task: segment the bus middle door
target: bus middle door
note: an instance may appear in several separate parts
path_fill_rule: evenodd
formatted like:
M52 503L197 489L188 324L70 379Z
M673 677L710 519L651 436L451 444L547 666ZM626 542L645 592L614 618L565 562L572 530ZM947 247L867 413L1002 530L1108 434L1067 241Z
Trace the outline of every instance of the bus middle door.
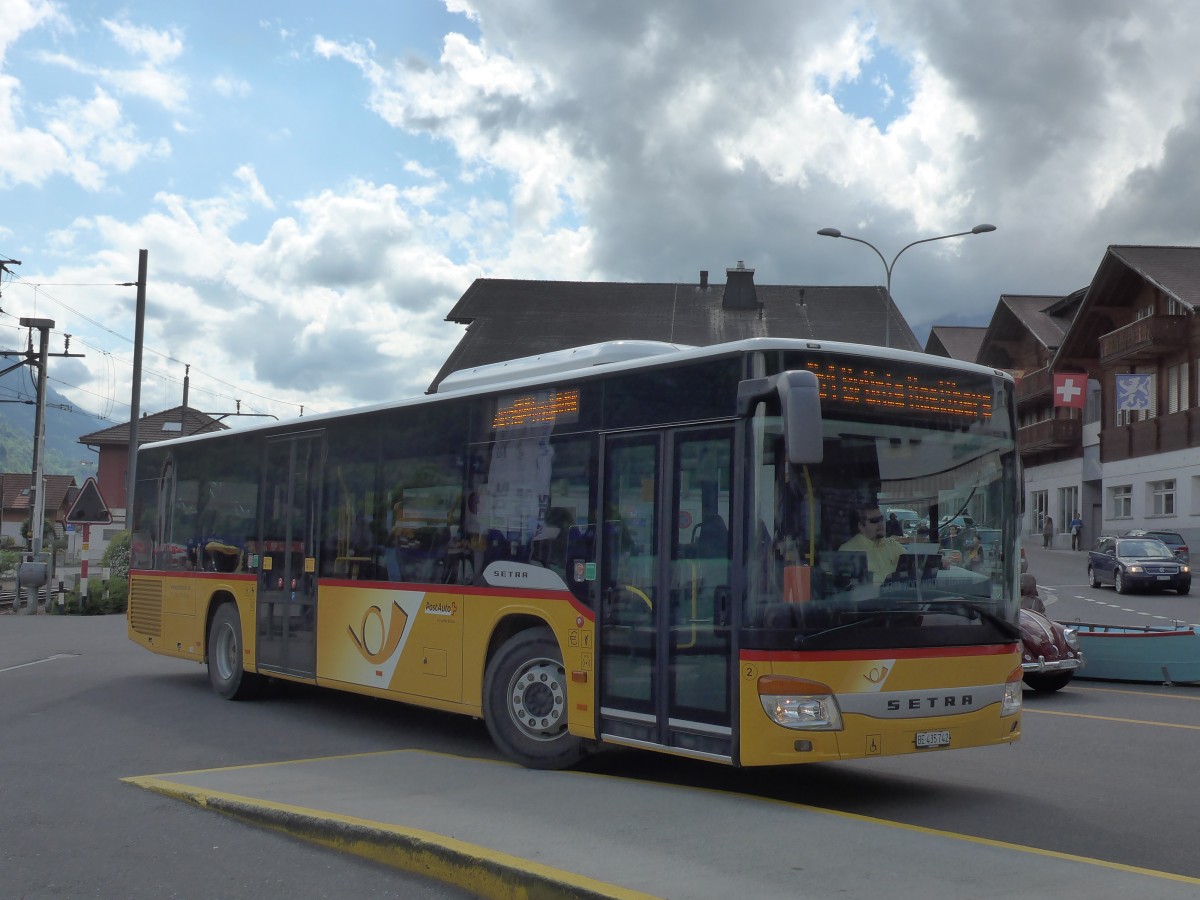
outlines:
M314 431L267 440L264 461L257 619L257 660L260 668L305 678L315 675L316 647L316 555L323 431Z

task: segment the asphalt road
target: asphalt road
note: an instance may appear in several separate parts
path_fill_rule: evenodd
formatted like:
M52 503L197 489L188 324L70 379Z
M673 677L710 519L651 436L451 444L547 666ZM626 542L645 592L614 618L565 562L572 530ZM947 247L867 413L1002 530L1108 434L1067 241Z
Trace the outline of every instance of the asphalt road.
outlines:
M455 897L461 894L394 871L279 836L120 782L121 777L416 747L476 758L498 758L480 722L316 689L289 687L255 703L229 703L212 696L202 667L147 654L124 639L124 618L80 619L0 615L0 734L5 752L0 784L0 897ZM1194 851L1195 815L1191 796L1200 748L1200 688L1075 682L1052 696L1025 694L1024 738L1014 746L785 769L739 770L634 751L603 754L586 763L589 771L622 776L612 784L635 795L644 780L756 796L960 835L1093 859L1105 867L1132 867L1200 879L1200 857ZM1081 554L1029 552L1031 568L1052 594L1051 615L1066 607L1065 595L1096 612L1096 602L1073 599L1085 591ZM847 864L871 866L870 853L848 847ZM596 829L622 828L621 821L596 821ZM1144 896L1153 896L1156 875L1150 874ZM1095 593L1108 602L1116 597L1109 588ZM885 874L903 884L905 870ZM913 858L909 877L924 864ZM1128 609L1140 598L1120 597ZM1165 594L1145 600L1173 602Z
M0 893L1 898L410 898L444 900L468 896L460 891L229 819L122 783L127 776L374 750L407 744L411 720L423 720L417 734L440 734L443 746L474 752L489 749L481 728L462 721L317 691L286 692L258 705L230 703L211 695L203 667L146 653L126 640L124 616L86 618L10 615L0 616Z
M1192 593L1182 596L1170 591L1119 595L1111 586L1091 588L1087 576L1088 552L1082 551L1030 549L1026 541L1029 571L1035 575L1049 615L1054 619L1116 625L1169 625L1175 622L1190 624L1200 623L1200 578L1194 578Z

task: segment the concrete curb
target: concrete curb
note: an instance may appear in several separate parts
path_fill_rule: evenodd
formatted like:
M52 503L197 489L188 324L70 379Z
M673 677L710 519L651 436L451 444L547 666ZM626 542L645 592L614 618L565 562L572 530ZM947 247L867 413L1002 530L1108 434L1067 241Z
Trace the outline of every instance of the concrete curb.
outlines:
M126 783L246 822L344 853L348 853L468 891L486 900L658 900L655 896L616 886L501 853L438 834L276 803L247 802L244 798L187 787L151 776L121 779Z

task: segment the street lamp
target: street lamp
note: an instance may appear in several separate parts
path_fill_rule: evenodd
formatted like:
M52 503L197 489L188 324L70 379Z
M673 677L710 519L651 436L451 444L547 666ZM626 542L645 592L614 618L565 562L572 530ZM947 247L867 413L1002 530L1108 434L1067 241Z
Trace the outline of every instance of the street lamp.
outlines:
M967 235L991 232L996 230L996 226L989 224L979 224L971 230L913 241L900 249L893 258L889 265L881 252L872 244L865 240L844 234L836 228L824 228L818 231L818 235L836 238L842 238L863 244L871 248L879 257L884 264L887 282L886 286L885 311L885 347L890 346L890 330L891 282L893 267L900 256L909 248L919 244Z

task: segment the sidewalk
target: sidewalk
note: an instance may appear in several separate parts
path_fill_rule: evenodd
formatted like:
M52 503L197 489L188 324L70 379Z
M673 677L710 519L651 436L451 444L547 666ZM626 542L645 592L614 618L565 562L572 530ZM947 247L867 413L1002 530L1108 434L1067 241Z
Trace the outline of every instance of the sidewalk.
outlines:
M1197 897L1200 881L1094 860L762 798L575 772L532 771L511 764L416 751L381 753L129 778L129 783L265 827L462 887L481 897L598 898L755 898L885 897L889 900L926 900L930 897L1012 898L1053 896L1065 900L1150 896L1163 900Z

